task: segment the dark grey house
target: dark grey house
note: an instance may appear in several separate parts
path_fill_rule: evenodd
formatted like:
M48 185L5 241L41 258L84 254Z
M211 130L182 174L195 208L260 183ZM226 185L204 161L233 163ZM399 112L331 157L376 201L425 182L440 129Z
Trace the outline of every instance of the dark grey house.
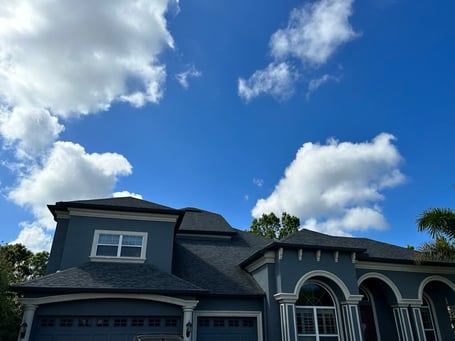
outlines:
M194 208L175 209L135 198L112 198L58 203L48 206L57 223L46 276L13 287L23 295L24 317L18 340L94 340L119 341L139 339L141 335L153 336L157 339L209 340L260 341L290 340L319 341L346 340L453 340L453 334L450 315L455 304L455 266L445 263L415 263L412 250L363 238L334 237L303 229L281 241L274 241L233 228L218 214Z

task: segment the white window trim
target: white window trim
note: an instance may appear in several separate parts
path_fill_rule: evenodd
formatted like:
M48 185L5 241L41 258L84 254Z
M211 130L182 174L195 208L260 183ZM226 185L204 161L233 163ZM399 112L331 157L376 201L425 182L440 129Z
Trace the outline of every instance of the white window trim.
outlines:
M90 260L96 262L117 262L140 263L144 263L146 259L147 236L148 236L147 232L124 231L110 230L95 230L93 239L91 252L90 256ZM142 236L141 254L140 257L133 257L111 256L97 256L96 252L98 244L99 235L101 234L119 235L138 236Z
M296 322L296 328L297 326L297 310L302 309L300 310L307 309L311 309L313 313L313 317L315 325L315 332L314 334L310 334L296 333L299 337L302 336L312 336L316 337L316 340L320 340L320 337L338 337L339 340L340 338L340 333L337 313L336 308L335 306L297 306L296 304L295 308L296 312L295 318ZM321 334L319 333L319 329L317 315L317 311L318 309L322 309L333 310L335 319L335 326L337 329L337 334Z

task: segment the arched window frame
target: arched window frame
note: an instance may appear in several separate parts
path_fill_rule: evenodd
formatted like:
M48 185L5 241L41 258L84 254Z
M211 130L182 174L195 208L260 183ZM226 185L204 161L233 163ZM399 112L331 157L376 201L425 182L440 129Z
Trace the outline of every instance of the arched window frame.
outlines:
M307 281L301 285L300 290L303 290L306 285L311 284L317 285L327 292L331 299L333 304L332 306L308 306L300 305L296 301L295 308L295 318L296 324L297 334L298 338L306 336L314 337L314 340L318 341L321 340L321 337L330 337L332 338L337 337L339 341L343 338L341 335L342 331L340 323L341 319L339 305L336 295L330 287L322 281L312 279ZM323 334L319 332L318 317L318 310L325 310L326 312L329 310L333 311L333 315L335 320L334 325L336 329L336 333L332 334ZM299 320L299 313L305 310L311 310L313 314L312 316L314 324L314 333L310 334L310 333L305 334L300 331L298 326L302 324Z
M438 327L438 322L436 319L434 305L429 295L424 292L422 296L422 305L420 310L422 319L423 327L426 336L428 339L428 333L433 333L435 341L441 340L440 339ZM430 323L431 321L432 326L428 326L428 318Z

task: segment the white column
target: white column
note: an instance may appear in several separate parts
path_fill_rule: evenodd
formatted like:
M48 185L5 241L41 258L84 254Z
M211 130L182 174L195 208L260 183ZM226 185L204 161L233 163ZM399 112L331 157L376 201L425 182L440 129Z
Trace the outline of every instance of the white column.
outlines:
M20 330L19 331L18 337L18 341L28 341L30 337L30 334L33 322L35 312L38 307L38 305L29 304L25 304L24 307L24 312ZM25 333L22 337L22 333L21 331L24 327L25 329Z
M415 305L417 306L411 306L412 310L412 318L414 323L416 334L416 339L419 341L425 341L426 339L425 332L422 319L420 306Z
M343 323L347 340L359 341L363 340L363 338L359 313L358 304L353 304L344 303L342 306L342 311Z
M193 338L192 333L193 335L193 313L194 307L192 306L184 306L183 308L182 306L183 312L183 331L182 335L184 341L191 341Z
M412 330L408 308L407 306L399 305L392 307L394 315L396 325L399 338L400 341L414 341L414 336Z

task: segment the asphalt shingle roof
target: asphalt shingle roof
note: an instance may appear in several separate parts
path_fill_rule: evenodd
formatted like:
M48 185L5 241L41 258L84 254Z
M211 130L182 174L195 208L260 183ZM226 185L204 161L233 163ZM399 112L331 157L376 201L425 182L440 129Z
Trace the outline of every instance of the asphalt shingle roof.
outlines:
M154 211L173 212L175 213L180 211L173 208L148 201L131 197L120 197L116 198L109 198L88 200L66 201L62 201L58 202L54 205L47 205L52 212L57 209L65 210L70 207L79 208L104 209L108 210L129 211L139 211L143 212Z
M206 292L203 289L174 275L161 271L154 266L142 264L91 262L78 267L74 267L19 284L15 288L21 291L33 290L37 291L68 292L76 292L113 291L117 292L178 293L185 293L192 294Z
M174 257L174 273L178 276L208 290L210 294L233 295L263 295L263 291L249 274L241 268L239 264L253 252L262 248L270 242L270 240L247 232L237 230L236 234L230 238L214 240L215 239L189 238L177 238L176 243Z
M228 234L233 234L237 231L219 214L194 208L186 208L182 209L185 213L179 227L179 231L187 231L205 233L209 232L213 233Z
M410 261L414 260L415 252L410 249L386 243L365 238L348 237L332 236L305 229L303 229L281 241L278 244L287 245L298 245L311 247L351 249L354 251L363 251L358 254L358 259L371 259L394 260L399 260Z

